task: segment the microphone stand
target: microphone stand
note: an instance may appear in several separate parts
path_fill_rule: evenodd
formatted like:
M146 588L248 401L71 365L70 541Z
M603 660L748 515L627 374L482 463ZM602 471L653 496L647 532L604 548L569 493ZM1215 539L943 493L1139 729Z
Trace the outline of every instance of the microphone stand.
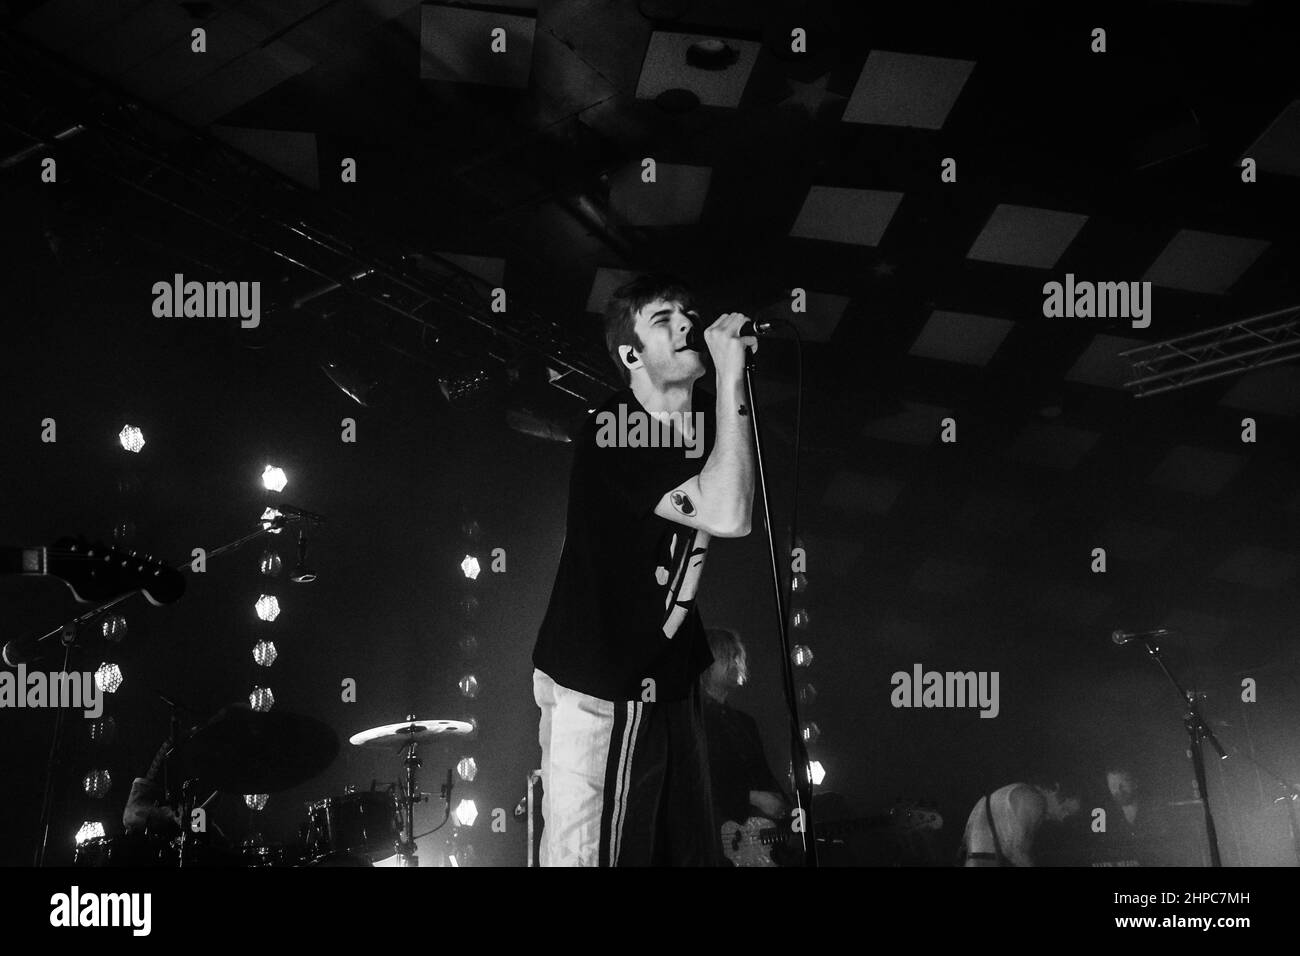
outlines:
M1211 867L1222 867L1216 829L1209 799L1202 742L1209 741L1221 759L1226 759L1228 755L1202 716L1198 707L1195 693L1186 691L1176 679L1161 656L1160 648L1152 638L1141 638L1146 649L1170 681L1186 709L1183 722L1188 734L1190 745L1190 753L1199 794L1204 808L1204 821L1211 858Z
M757 485L763 508L763 515L767 536L773 594L776 606L781 653L783 684L789 718L792 761L795 768L794 797L802 829L799 834L806 866L815 867L817 863L816 842L813 835L812 790L807 749L801 731L788 630L788 614L777 561L774 532L764 466L764 455L753 384L754 352L746 349L745 386L755 445Z
M56 708L55 725L45 771L45 784L39 828L42 835L34 856L34 866L44 867L52 818L54 774L64 726L63 713L65 708ZM52 630L38 639L39 643L61 632L64 649L63 673L67 673L72 648L76 643L76 628L93 620L111 608L135 595L138 591L133 591L105 602ZM234 550L252 539L267 533L273 528L282 528L292 521L303 520L299 516L281 514L253 532L209 552L207 558ZM190 564L183 562L178 565L180 571L190 570Z

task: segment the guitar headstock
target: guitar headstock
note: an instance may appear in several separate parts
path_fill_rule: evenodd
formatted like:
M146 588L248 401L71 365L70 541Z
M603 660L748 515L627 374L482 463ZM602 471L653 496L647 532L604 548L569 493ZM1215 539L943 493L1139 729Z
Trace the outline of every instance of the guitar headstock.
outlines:
M82 539L64 538L46 550L47 573L59 577L68 585L77 601L84 603L99 603L139 589L154 606L172 603L181 597L185 589L185 579L181 573L149 555L123 551L100 544L89 544Z

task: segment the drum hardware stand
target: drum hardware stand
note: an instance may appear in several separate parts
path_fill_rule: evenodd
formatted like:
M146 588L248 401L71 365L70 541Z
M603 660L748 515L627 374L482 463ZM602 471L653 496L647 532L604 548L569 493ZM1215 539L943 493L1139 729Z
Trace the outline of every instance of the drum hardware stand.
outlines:
M526 803L527 825L527 867L540 866L540 859L535 859L535 792L537 783L541 780L542 773L540 769L529 772L527 779Z
M180 842L177 863L177 868L184 868L187 864L187 860L190 854L192 817L191 808L194 801L193 791L195 780L186 780L182 785L182 794L180 804Z
M423 802L427 796L417 789L417 771L423 765L418 755L418 741L412 739L408 746L406 755L403 761L406 771L405 792L402 799L402 819L403 825L402 836L396 847L399 867L419 867L419 861L416 843L414 836L414 807L417 802ZM412 713L407 719L414 722L416 717Z

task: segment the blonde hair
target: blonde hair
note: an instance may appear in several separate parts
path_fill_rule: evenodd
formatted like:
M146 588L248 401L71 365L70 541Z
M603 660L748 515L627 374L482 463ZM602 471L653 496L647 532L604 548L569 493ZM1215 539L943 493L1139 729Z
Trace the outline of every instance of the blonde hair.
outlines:
M748 681L747 650L738 632L729 628L706 628L706 634L711 651L715 659L736 664L738 684L743 685Z

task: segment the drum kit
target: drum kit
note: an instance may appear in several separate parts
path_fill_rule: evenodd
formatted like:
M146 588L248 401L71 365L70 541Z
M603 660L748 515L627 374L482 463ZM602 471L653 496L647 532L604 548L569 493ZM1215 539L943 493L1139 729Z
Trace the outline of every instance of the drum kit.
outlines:
M201 812L217 793L270 794L303 784L327 769L340 750L336 732L316 719L280 711L258 712L242 704L224 708L213 718L174 744L164 758L169 778L182 780L174 819L191 822L173 839L137 832L85 840L77 846L75 861L78 866L263 867L371 866L383 858L394 858L397 866L419 866L414 829L415 806L431 796L419 790L420 746L448 742L472 733L472 724L457 720L418 720L411 714L404 721L368 729L350 737L353 746L384 752L399 759L403 778L384 789L356 790L310 802L296 844L268 843L258 836L233 846L217 838L220 833L194 822L206 819ZM453 777L450 771L439 795L449 810ZM199 804L196 795L211 790L213 794Z

